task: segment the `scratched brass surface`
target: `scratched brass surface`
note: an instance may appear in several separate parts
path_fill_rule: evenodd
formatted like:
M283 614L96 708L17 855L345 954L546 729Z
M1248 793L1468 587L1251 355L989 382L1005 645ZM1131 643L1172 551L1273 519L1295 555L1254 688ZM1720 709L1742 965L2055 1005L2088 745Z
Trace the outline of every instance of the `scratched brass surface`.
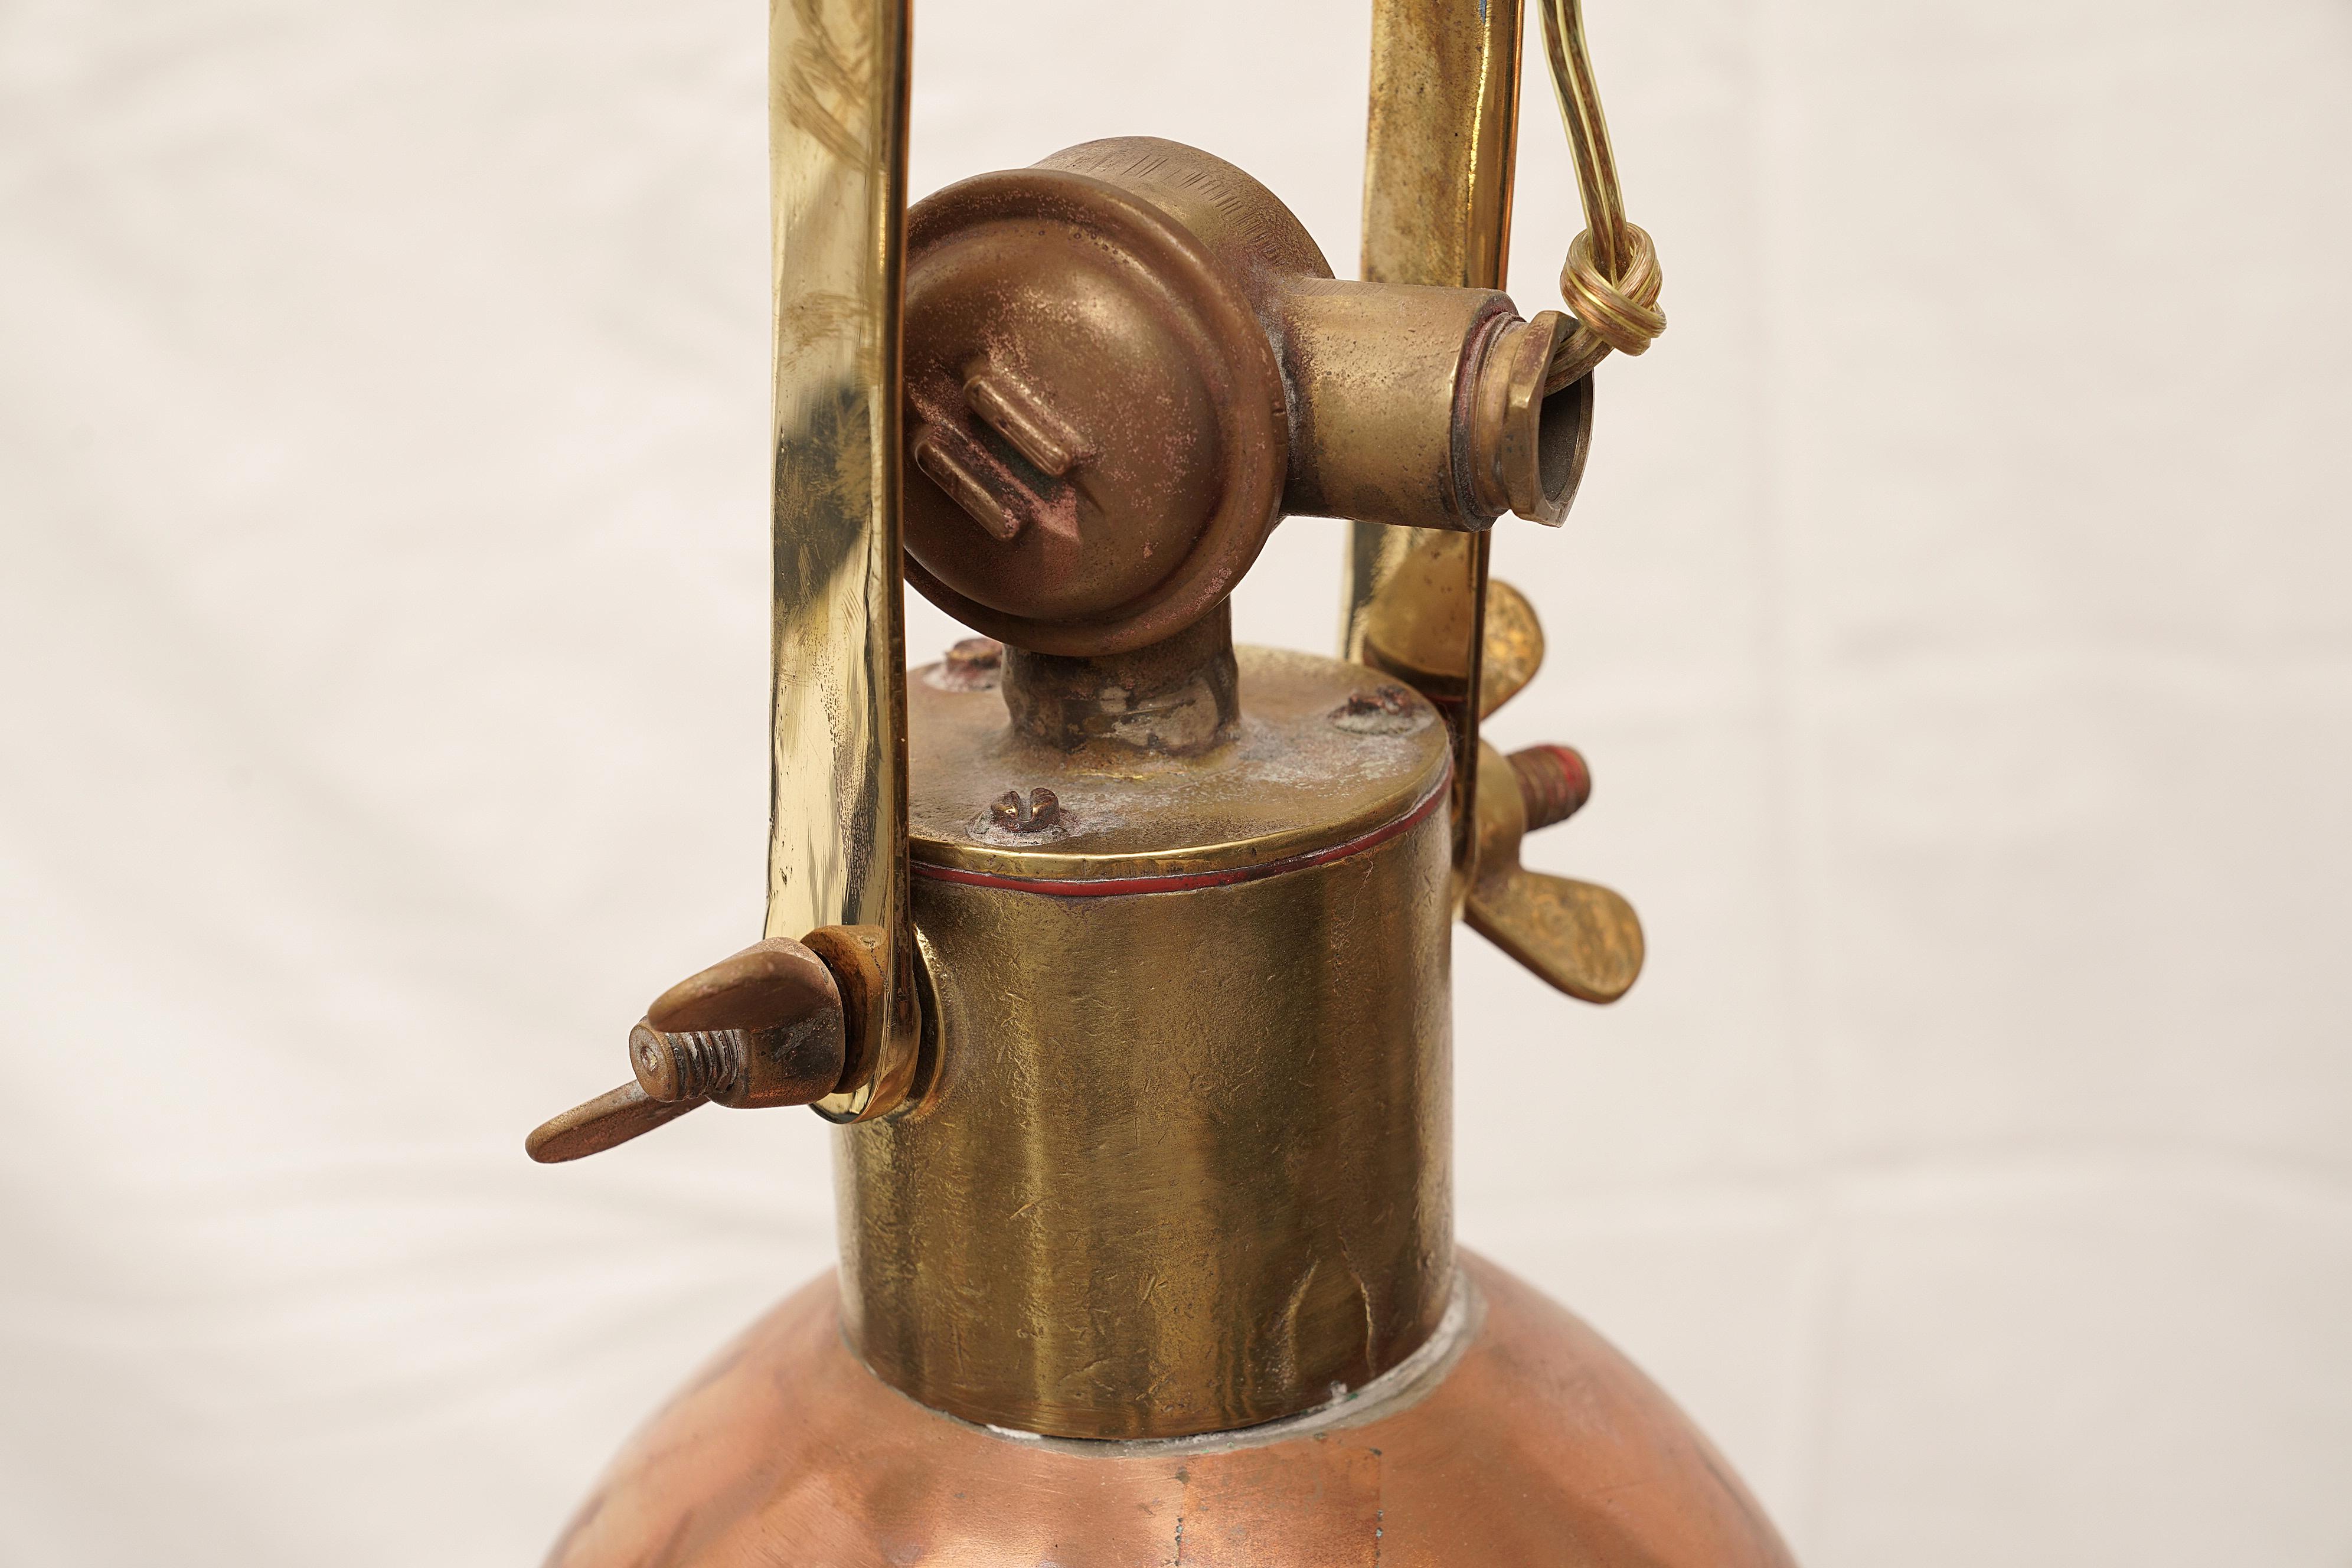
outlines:
M1505 287L1518 110L1521 0L1374 0L1361 276L1368 280L1492 289ZM1454 742L1454 857L1465 875L1475 854L1479 642L1490 543L1486 532L1452 544L1442 531L1350 523L1343 578L1342 654L1352 660L1363 658L1367 619L1382 590L1409 563L1423 576L1443 576L1447 593L1460 598L1461 657L1453 663L1469 673L1458 704L1447 716Z
M1310 655L1247 647L1236 649L1243 713L1235 740L1202 755L1180 755L1103 742L1067 751L1015 733L998 689L950 689L940 684L936 665L914 672L910 681L913 854L919 863L1009 877L1083 879L1218 870L1261 865L1350 838L1405 814L1441 783L1448 764L1445 731L1427 705L1413 698L1401 715L1343 728L1334 716L1350 696L1380 689L1380 677L1361 668ZM988 807L1005 792L1043 786L1059 796L1063 821L1050 833L1023 836L992 826Z
M1725 1461L1664 1394L1581 1321L1492 1265L1465 1253L1461 1262L1484 1307L1456 1360L1424 1388L1281 1437L1192 1445L1038 1443L1001 1436L908 1403L874 1379L843 1346L831 1279L806 1286L752 1327L628 1444L552 1550L548 1568L764 1568L775 1564L853 1568L932 1563L967 1568L1119 1568L1181 1563L1186 1568L1790 1568L1788 1552Z
M885 933L883 981L872 999L866 1036L878 1043L866 1079L818 1103L834 1118L879 1114L901 1099L917 1066L911 940L906 925L905 729L899 473L900 334L907 110L908 0L772 0L770 10L771 154L773 240L772 784L766 936L797 939L822 926L871 928Z
M1366 279L1491 289L1503 288L1509 234L1518 103L1522 5L1516 0L1374 0L1362 261Z
M1307 1408L1393 1365L1423 1342L1444 1305L1451 1273L1448 823L1441 808L1394 837L1332 862L1228 885L1104 897L1060 897L918 878L914 900L938 1000L939 1079L908 1114L842 1130L837 1147L845 1327L852 1342L883 1378L921 1401L975 1421L1077 1437L1167 1436L1254 1424ZM1358 825L1334 823L1324 841L1342 843Z

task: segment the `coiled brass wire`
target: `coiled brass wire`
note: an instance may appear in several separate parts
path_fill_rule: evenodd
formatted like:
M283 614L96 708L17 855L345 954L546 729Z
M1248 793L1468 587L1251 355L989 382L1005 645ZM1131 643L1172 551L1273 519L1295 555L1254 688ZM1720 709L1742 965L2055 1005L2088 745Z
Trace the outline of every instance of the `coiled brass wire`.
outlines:
M1637 356L1665 329L1666 319L1656 304L1663 279L1649 233L1627 220L1604 117L1582 28L1580 0L1538 0L1550 72L1573 155L1587 227L1571 241L1560 279L1561 294L1579 325L1556 352L1547 379L1547 393L1559 390L1587 374L1612 350Z

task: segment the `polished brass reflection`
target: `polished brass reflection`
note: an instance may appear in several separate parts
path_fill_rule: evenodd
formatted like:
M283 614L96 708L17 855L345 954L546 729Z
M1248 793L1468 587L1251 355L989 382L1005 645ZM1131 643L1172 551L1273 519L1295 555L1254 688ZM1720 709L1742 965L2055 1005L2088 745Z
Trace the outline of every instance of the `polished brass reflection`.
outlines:
M1648 233L1627 219L1602 107L1583 32L1580 0L1539 0L1549 73L1573 157L1587 227L1571 242L1559 285L1580 325L1572 337L1559 345L1548 382L1556 390L1587 375L1611 350L1637 356L1665 329L1665 316L1655 305L1663 284L1654 247Z
M906 884L905 665L900 550L900 335L908 89L908 0L771 0L771 161L774 271L772 787L766 935L797 939L820 927L866 928L881 933L880 979L858 1033L872 1043L862 1079L817 1102L823 1114L847 1121L882 1114L903 1100L916 1068L919 1036Z

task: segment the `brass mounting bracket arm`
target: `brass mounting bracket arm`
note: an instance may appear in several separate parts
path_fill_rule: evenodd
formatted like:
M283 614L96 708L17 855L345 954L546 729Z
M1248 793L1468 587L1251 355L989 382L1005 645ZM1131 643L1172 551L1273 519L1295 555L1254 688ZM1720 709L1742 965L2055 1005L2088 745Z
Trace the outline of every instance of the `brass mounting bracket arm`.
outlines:
M1512 774L1480 740L1480 721L1527 683L1541 658L1541 636L1526 599L1489 576L1490 536L1358 523L1351 528L1344 586L1342 656L1385 669L1418 688L1444 715L1453 739L1455 888L1473 926L1558 987L1588 1001L1613 1001L1639 973L1643 942L1631 906L1608 890L1521 870L1517 832L1496 825L1524 821L1517 794L1489 805L1482 795ZM1367 279L1498 289L1504 287L1512 209L1523 0L1375 0L1364 218L1363 274ZM1580 0L1535 0L1543 22L1547 59L1574 160L1586 226L1571 244L1559 283L1577 325L1558 340L1543 385L1547 395L1574 387L1572 496L1590 439L1591 369L1612 351L1638 355L1666 324L1656 306L1661 277L1650 236L1628 221L1582 28Z
M1505 286L1516 152L1522 0L1375 0L1361 267L1365 280L1500 289ZM1475 853L1480 670L1491 535L1359 522L1349 525L1344 582L1342 657L1386 667L1423 691L1445 716L1454 743L1453 816L1458 890L1465 891ZM1383 597L1410 599L1408 640L1425 652L1409 669L1381 659L1369 644L1376 608Z
M909 901L900 446L910 0L770 0L770 96L772 253L772 784L764 942L671 988L630 1036L635 1080L542 1124L525 1145L542 1163L573 1159L625 1142L706 1102L747 1106L810 1103L827 1119L848 1123L885 1115L915 1086L922 1037Z
M877 980L849 1032L868 1045L843 1089L815 1102L828 1119L852 1122L885 1113L902 1101L915 1079L919 1033L908 889L908 809L900 451L909 0L771 0L770 96L773 257L772 775L766 935L796 939L820 928L846 928L867 944Z

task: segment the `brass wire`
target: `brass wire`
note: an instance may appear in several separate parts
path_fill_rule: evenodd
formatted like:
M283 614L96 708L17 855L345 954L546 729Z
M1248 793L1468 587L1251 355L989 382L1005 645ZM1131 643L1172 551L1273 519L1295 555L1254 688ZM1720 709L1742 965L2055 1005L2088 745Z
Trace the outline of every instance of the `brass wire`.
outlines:
M1612 350L1637 356L1665 329L1666 319L1656 304L1663 279L1653 241L1646 231L1627 220L1605 120L1583 31L1580 0L1538 0L1552 80L1574 159L1586 226L1570 244L1560 278L1561 292L1579 325L1556 352L1546 383L1547 393L1557 392L1585 374Z

